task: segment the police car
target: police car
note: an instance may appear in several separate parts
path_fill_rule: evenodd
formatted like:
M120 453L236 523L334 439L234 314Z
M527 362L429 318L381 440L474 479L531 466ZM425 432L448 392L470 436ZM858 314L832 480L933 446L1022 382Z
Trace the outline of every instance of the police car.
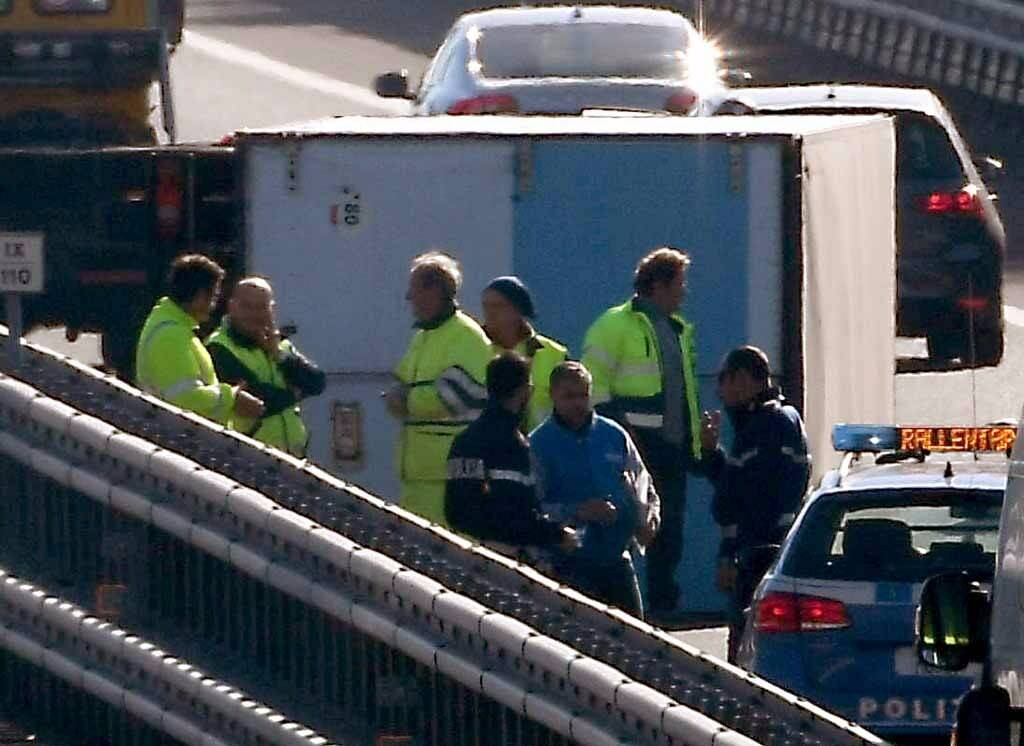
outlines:
M950 674L921 664L915 651L915 613L924 580L938 573L962 569L991 574L994 568L1000 512L1007 475L1007 456L1017 434L1013 426L944 427L836 426L832 444L845 454L840 468L828 474L803 508L786 539L776 561L757 588L749 608L738 664L898 743L922 743L949 737L959 700L981 673L978 667Z

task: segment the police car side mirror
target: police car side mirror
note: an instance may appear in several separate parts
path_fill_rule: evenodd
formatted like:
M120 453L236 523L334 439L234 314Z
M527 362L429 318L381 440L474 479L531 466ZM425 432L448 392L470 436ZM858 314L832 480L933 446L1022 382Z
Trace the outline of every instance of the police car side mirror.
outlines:
M967 572L950 572L931 577L924 583L916 621L916 646L919 659L926 665L946 671L961 671L971 663L983 661L987 652L990 609L988 594Z

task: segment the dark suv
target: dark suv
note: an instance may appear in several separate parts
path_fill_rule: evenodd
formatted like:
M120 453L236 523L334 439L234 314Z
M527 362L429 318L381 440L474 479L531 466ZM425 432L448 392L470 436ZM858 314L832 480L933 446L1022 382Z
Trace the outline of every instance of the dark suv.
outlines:
M972 366L995 365L1003 355L1002 273L1005 250L1005 230L995 204L950 114L932 92L926 89L849 85L813 85L737 89L717 108L717 114L883 113L896 117L898 254L897 261L897 332L902 336L927 337L930 358Z

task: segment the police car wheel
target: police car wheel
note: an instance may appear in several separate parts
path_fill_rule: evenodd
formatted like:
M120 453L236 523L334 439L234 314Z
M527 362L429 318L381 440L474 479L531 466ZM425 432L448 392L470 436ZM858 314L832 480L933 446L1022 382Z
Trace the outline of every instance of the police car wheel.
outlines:
M984 687L971 690L966 694L961 702L957 715L956 734L956 742L958 746L1010 746L1011 740L1009 696L1005 690L997 687Z

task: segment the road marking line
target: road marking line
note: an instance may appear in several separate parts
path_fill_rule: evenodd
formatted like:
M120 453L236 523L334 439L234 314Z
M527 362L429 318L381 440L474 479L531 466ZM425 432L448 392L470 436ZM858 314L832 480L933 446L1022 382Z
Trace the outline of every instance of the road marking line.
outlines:
M1004 318L1007 323L1013 325L1013 326L1024 327L1024 309L1010 305L1004 305Z
M383 99L367 88L339 80L276 60L257 52L186 29L184 36L186 46L229 63L242 66L289 84L305 88L361 105L380 112L392 114L409 114L409 105L406 101Z

